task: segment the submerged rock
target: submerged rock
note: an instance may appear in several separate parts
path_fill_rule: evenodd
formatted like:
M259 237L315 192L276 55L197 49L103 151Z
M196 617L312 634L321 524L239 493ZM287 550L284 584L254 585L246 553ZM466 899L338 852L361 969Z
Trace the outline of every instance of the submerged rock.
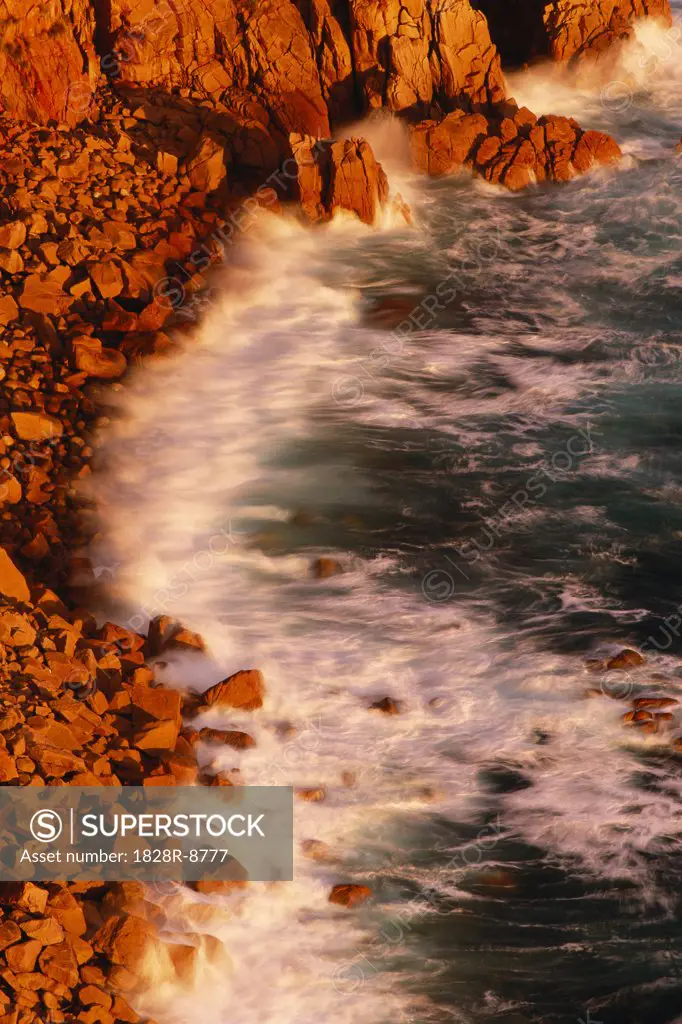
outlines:
M387 715L397 715L401 714L403 707L403 702L387 696L369 705L369 709L374 710L378 710Z
M256 744L255 740L248 734L244 732L232 730L226 730L207 728L202 728L197 735L203 742L223 744L233 748L243 750L253 748Z
M336 884L332 889L328 899L330 903L348 908L352 908L360 905L366 902L372 894L372 889L368 886L356 884Z
M326 788L323 786L313 788L299 788L295 790L296 796L301 799L307 802L320 802L326 799Z
M622 670L639 666L645 664L646 660L640 653L632 649L624 649L606 662L606 669L611 670Z
M317 579L327 579L342 572L342 568L339 562L327 556L322 556L314 561L311 567L311 573Z
M679 700L667 697L645 697L634 698L632 702L634 709L662 709L679 705Z
M331 849L327 844L320 840L314 839L303 840L301 844L302 853L308 858L313 860L325 862L333 859Z

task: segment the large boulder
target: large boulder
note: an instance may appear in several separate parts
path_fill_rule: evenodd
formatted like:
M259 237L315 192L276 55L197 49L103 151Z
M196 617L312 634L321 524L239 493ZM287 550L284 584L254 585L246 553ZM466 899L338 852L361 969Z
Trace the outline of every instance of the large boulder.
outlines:
M262 674L259 670L252 669L239 671L212 686L203 694L201 711L210 707L225 708L234 708L242 710L255 710L262 707L265 694L265 684Z
M290 142L298 168L297 181L301 211L312 222L330 220L338 209L354 213L365 223L374 223L381 208L388 199L388 180L381 166L377 161L368 143L363 139L349 139L338 142L317 142L309 136L291 135Z
M416 170L434 176L446 175L467 164L476 142L481 141L487 136L489 127L487 119L481 114L466 114L462 111L455 111L439 121L430 120L419 123L410 131L410 145L413 164Z

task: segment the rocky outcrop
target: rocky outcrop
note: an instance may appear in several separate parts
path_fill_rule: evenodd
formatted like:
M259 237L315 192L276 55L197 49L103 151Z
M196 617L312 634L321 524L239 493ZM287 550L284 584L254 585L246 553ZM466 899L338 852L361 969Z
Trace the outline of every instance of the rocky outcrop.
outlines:
M281 132L300 131L320 136L329 135L329 121L311 41L298 9L288 0L272 0L236 7L231 0L220 0L215 4L195 3L176 4L163 0L152 8L133 0L112 0L102 28L110 50L109 61L103 61L104 70L112 80L166 88L191 90L232 108L243 96L264 106Z
M0 0L0 108L19 118L44 122L51 118L74 126L89 112L99 72L99 64L94 45L95 16L90 0L43 0L39 3L28 3L24 0Z
M300 0L271 0L237 7L227 0L215 5L162 3L150 13L132 0L113 0L104 33L112 51L102 65L111 78L123 82L196 90L232 108L240 95L253 97L263 106L280 130L322 137L329 135L329 123L342 124L380 106L396 111L415 110L424 115L435 100L446 110L459 105L471 110L494 103L505 95L498 54L490 38L485 17L465 0L410 0L402 6L390 0Z
M312 222L329 220L337 210L353 212L364 222L370 224L374 222L381 207L386 203L388 196L388 180L367 142L362 139L351 139L336 143L315 141L310 136L291 136L292 151L298 167L297 179L301 212Z
M435 94L444 110L450 110L457 107L472 110L485 109L505 98L505 88L498 51L491 40L486 19L465 0L443 0L434 7L433 55L431 59L434 75Z
M534 182L550 181L567 181L597 165L614 162L620 158L621 152L616 142L605 133L582 130L576 121L564 117L552 116L538 118L526 108L514 108L508 104L506 117L489 119L480 114L452 113L439 122L430 121L422 122L411 130L410 140L413 163L416 169L432 175L448 174L462 167L470 169L493 184L501 184L512 190L518 190Z
M505 84L495 39L512 63L540 53L561 60L596 52L629 32L634 19L641 14L669 16L668 0L602 0L588 7L576 0L475 0L408 0L401 6L387 0L259 0L144 4L131 0L50 0L20 19L17 0L0 0L0 17L5 17L5 102L17 115L43 121L52 116L74 123L89 113L102 116L108 105L102 78L94 106L91 93L100 55L102 73L119 94L127 96L136 121L134 144L122 141L131 160L147 154L165 179L186 175L193 189L222 196L248 194L286 163L298 169L287 181L281 198L298 199L307 220L328 219L337 208L355 212L363 221L372 222L386 197L385 177L365 142L327 142L332 129L381 107L402 115L412 125L415 166L430 173L445 173L459 166L470 166L489 180L515 189L536 180L564 180L594 163L614 159L618 148L604 138L552 117L536 126L505 114ZM130 281L119 260L107 256L89 263L89 281L72 281L67 289L53 263L26 278L21 294L0 299L0 324L15 316L16 307L40 315L58 308L66 316L76 297L126 300ZM81 343L76 366L95 376L114 377L124 370L121 361ZM26 230L21 220L7 226L8 241L0 255L0 270L20 274L25 264L13 229ZM81 181L89 172L82 153L58 174ZM34 40L37 56L27 91L21 64ZM37 68L57 66L48 90L34 80ZM123 308L109 322L122 327L130 310ZM123 238L110 238L125 248Z

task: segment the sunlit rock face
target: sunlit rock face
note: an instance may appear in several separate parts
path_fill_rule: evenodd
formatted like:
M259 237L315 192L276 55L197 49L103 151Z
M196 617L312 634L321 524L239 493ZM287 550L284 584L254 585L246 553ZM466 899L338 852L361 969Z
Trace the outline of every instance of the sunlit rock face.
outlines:
M89 112L99 72L99 62L94 47L95 13L90 0L48 0L44 2L27 4L25 0L0 0L0 108L18 118L43 122L53 119L73 126Z

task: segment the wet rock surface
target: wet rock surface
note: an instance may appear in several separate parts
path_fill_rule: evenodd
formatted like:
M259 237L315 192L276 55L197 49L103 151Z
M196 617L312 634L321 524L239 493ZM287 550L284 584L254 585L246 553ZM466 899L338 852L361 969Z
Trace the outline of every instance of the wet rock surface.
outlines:
M423 121L411 129L410 142L413 165L416 169L435 176L448 174L462 168L468 169L494 184L501 184L514 191L524 188L533 183L547 181L567 181L601 164L615 163L622 154L616 142L606 133L583 130L575 120L558 116L536 117L530 110L508 104L498 112L506 115L498 119L488 118L481 114L466 114L460 111L449 114L442 121Z

